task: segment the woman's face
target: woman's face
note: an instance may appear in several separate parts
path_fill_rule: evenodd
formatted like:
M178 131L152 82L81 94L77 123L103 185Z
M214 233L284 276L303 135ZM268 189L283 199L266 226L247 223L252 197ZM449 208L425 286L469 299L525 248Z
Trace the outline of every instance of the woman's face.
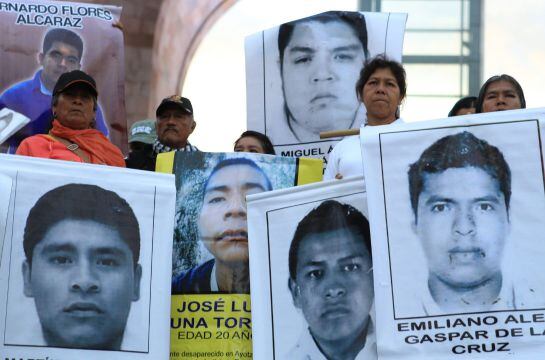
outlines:
M489 84L485 92L482 105L482 113L506 110L521 109L521 100L514 86L511 82L504 80L500 80Z
M75 85L70 87L61 93L58 98L57 104L52 107L53 113L56 119L64 126L76 130L81 130L91 128L95 118L95 103L94 96L85 85Z
M265 151L260 141L257 139L251 136L247 136L239 139L236 143L234 149L235 152L240 152L261 153L265 153Z
M390 68L378 68L371 76L364 85L360 96L367 110L368 125L384 125L395 121L397 108L400 104L401 100L400 89L396 79Z

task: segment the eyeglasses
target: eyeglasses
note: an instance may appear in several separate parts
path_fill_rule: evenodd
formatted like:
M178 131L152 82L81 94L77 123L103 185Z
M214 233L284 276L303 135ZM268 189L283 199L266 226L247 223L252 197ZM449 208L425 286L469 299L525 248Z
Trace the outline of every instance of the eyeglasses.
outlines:
M67 65L71 65L74 66L79 64L79 58L76 57L72 55L64 56L61 52L57 51L52 51L46 55L51 58L51 59L58 63L60 63L64 60Z

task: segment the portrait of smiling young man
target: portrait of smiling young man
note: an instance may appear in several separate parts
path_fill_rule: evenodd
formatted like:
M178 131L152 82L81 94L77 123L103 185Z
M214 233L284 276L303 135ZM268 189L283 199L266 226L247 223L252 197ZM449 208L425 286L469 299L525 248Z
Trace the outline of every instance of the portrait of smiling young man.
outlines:
M284 108L289 128L295 138L301 142L309 142L319 140L319 133L324 131L349 128L361 125L355 123L360 104L354 91L354 86L368 53L366 24L363 15L356 13L331 11L280 25L278 37L278 46L280 57L280 69L284 99Z
M94 185L78 184L69 184L54 189L41 196L30 211L25 227L23 245L26 259L23 264L24 295L33 299L41 327L43 342L49 347L123 351L122 344L132 303L139 300L142 271L139 261L140 237L138 221L129 204L117 194ZM99 203L100 207L92 206Z
M296 360L317 359L338 359L347 360L376 359L376 345L374 337L374 326L370 316L374 298L371 251L369 225L367 220L355 207L332 200L327 200L309 212L298 224L289 249L289 276L288 284L293 303L302 313L308 326L285 358Z
M427 292L422 299L422 305L427 315L479 312L494 310L510 310L524 308L529 298L515 287L506 275L502 265L506 245L510 232L511 170L501 150L469 132L465 131L439 139L425 150L417 161L411 165L408 175L410 196L414 219L412 228L420 241L427 260L428 271Z

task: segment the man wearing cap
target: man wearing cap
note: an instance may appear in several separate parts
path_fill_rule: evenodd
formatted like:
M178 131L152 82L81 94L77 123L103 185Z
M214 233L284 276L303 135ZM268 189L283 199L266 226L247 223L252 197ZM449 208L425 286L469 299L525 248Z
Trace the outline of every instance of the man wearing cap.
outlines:
M96 84L93 78L80 70L74 71L62 74L56 84L53 91L52 108L53 118L52 127L48 134L40 134L29 137L22 141L16 153L22 155L45 158L107 165L125 167L125 163L121 151L106 138L99 130L95 129L95 121L97 106L97 98L98 94Z
M152 171L156 170L149 165L153 164L154 155L153 146L157 138L156 127L156 121L150 119L136 122L131 126L129 136L129 144L130 152L125 160L127 168L130 168Z
M31 119L30 123L25 126L8 140L10 153L14 153L16 148L23 139L29 136L47 132L49 123L52 117L51 104L53 89L61 74L80 69L83 50L83 42L80 36L74 32L63 28L54 28L47 32L43 41L42 52L38 54L38 60L41 67L32 78L15 84L3 92L0 98L0 109L8 108L24 115ZM100 107L97 106L95 120L97 129L108 137L108 129Z
M172 95L162 100L156 111L156 126L157 138L153 144L153 152L151 157L146 161L140 163L138 167L133 167L132 164L127 164L127 167L135 168L145 170L155 170L155 166L157 155L161 153L173 151L199 151L196 147L192 145L188 142L188 138L195 128L196 124L193 115L193 109L190 100L184 97L177 95Z

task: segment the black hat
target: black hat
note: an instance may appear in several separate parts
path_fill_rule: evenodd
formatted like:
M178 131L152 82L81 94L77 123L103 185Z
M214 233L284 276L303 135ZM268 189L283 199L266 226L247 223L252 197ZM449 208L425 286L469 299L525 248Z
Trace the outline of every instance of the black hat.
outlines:
M189 99L186 98L178 95L172 95L162 100L156 111L156 116L158 117L160 113L168 105L174 105L187 113L191 115L193 114L193 110L192 105Z
M96 98L98 95L98 93L95 80L89 75L82 71L78 70L75 70L70 72L64 73L60 76L55 86L53 92L53 96L63 92L69 87L78 83L86 84L94 95Z

